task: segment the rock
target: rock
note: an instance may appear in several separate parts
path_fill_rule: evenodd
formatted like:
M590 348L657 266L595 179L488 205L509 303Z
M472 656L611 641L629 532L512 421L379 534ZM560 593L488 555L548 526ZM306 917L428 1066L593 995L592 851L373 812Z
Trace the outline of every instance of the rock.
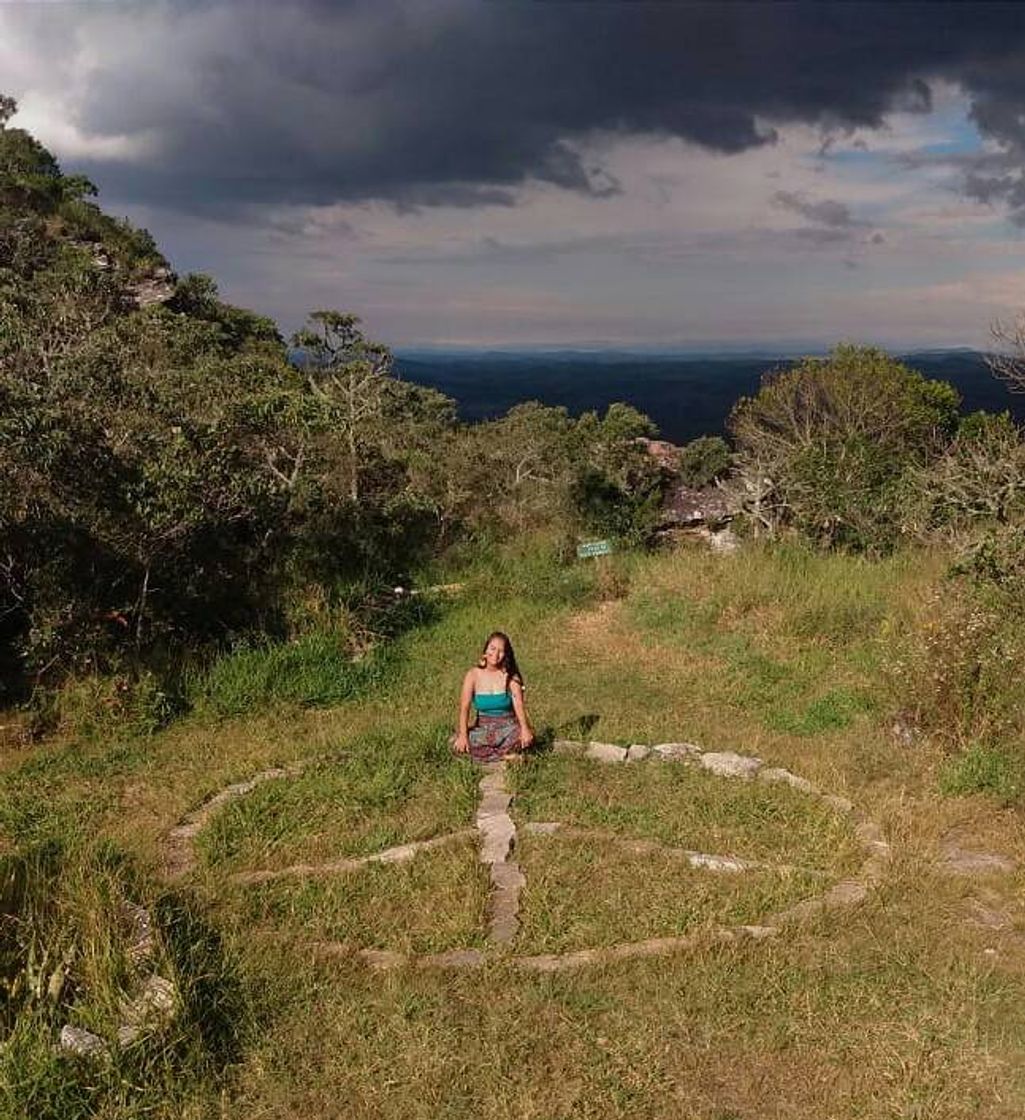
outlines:
M800 791L810 794L814 794L819 792L816 786L806 779L798 776L783 768L764 768L759 771L758 780L770 783L782 782Z
M738 551L741 546L741 541L729 526L718 530L703 530L701 534L706 540L711 551L718 554L730 554Z
M485 793L478 807L477 814L478 819L507 813L511 804L512 798L508 792L495 790Z
M949 874L960 876L980 875L994 873L1006 873L1015 870L1015 862L1008 857L997 853L959 848L956 844L949 844L944 847L941 869Z
M170 980L153 974L145 980L133 998L120 1006L122 1023L118 1031L118 1041L121 1046L128 1046L147 1031L171 1021L175 1016L178 999L176 986Z
M695 852L686 852L686 858L692 867L716 872L735 873L746 871L752 868L751 864L738 858Z
M516 831L514 823L508 815L479 818L480 838L481 842L479 858L480 863L491 864L502 863L507 859L515 842Z
M612 744L590 742L585 753L587 758L603 763L617 763L622 762L626 759L627 753L626 749Z
M875 822L870 820L864 820L855 825L855 836L862 845L881 855L890 855L890 846L886 840L879 825Z
M144 308L153 304L167 302L174 295L176 287L175 277L171 270L163 265L155 268L147 275L136 278L125 287L124 300L127 307Z
M694 744L688 743L663 743L652 746L652 752L662 759L669 761L694 761L702 754L702 748Z
M399 968L406 964L407 959L404 954L390 950L362 949L357 954L368 967L376 971L383 971Z
M519 929L518 913L519 907L519 895L526 881L519 867L515 863L508 862L491 865L491 879L494 889L489 908L489 938L493 942L505 945L514 939Z
M677 527L690 527L723 523L732 517L733 511L727 496L721 488L713 486L702 488L691 487L684 484L678 484L668 491L662 507L660 523L664 526Z
M574 754L582 752L585 748L585 744L579 741L563 739L555 739L552 746L553 753L558 754Z
M74 1027L70 1025L64 1025L61 1030L59 1038L59 1049L66 1053L86 1057L106 1057L109 1053L108 1046L100 1037L83 1028Z
M727 751L728 752L711 752L703 754L700 759L701 765L706 769L719 776L739 778L745 780L751 780L761 768L762 764L760 759Z
M156 949L156 944L151 915L144 906L125 901L122 906L123 916L132 929L127 951L132 964L139 965L153 956Z
M828 909L838 908L853 905L862 901L867 897L868 889L864 883L856 880L844 880L834 886L822 896L822 903Z
M406 844L398 845L374 854L359 862L371 862L387 864L392 864L406 862L414 858L417 853L424 845L415 842L411 842ZM355 863L358 861L350 861Z
M633 744L627 749L626 760L629 762L635 762L645 760L651 753L651 747L641 744Z

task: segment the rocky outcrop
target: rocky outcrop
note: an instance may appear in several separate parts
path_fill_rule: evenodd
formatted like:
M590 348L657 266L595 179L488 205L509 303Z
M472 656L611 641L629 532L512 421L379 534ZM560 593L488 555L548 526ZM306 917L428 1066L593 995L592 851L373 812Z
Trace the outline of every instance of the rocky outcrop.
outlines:
M737 510L726 489L716 485L693 487L681 479L679 465L682 448L667 441L646 439L639 441L661 468L665 482L658 532L664 534L682 531L706 530L705 535L718 533L728 526ZM716 542L709 538L709 544L715 547Z

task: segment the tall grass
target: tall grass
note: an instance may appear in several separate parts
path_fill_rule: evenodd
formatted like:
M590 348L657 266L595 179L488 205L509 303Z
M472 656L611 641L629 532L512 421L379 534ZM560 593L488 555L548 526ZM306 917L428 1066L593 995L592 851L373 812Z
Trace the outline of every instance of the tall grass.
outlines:
M231 954L187 898L159 890L136 870L130 858L106 844L75 850L51 844L0 860L0 978L4 996L0 1018L0 1114L8 1120L62 1120L111 1115L123 1120L182 1115L189 1100L213 1096L229 1062L237 1059L253 1020L252 1005ZM118 1044L117 1031L140 976L154 973L175 983L177 1012L169 1022L155 1021L132 1043ZM64 1024L88 1030L104 1040L106 1053L92 1057L63 1054L56 1045ZM151 955L142 963L132 958L133 928L125 906L142 904L151 915L155 937Z

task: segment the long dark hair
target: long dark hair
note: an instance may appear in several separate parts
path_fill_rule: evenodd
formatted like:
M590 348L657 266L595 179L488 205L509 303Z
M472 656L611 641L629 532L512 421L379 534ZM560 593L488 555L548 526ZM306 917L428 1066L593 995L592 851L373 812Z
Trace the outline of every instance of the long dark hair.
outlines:
M478 667L483 668L486 664L484 653L492 640L499 639L503 640L505 652L500 666L506 674L506 692L509 688L509 681L518 680L522 688L526 686L518 666L512 644L509 638L503 631L493 631L486 639L482 648L481 656L478 662Z

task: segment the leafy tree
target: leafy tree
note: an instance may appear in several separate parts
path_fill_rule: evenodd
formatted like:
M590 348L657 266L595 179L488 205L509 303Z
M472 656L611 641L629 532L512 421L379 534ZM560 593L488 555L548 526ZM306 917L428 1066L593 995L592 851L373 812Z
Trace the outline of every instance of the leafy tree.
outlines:
M772 532L788 524L826 547L835 545L872 550L888 549L896 541L901 519L902 480L911 468L924 464L943 452L957 427L959 396L949 384L931 381L877 349L843 345L824 358L806 358L792 368L768 374L756 396L738 401L729 422L738 450L738 491L755 517Z

